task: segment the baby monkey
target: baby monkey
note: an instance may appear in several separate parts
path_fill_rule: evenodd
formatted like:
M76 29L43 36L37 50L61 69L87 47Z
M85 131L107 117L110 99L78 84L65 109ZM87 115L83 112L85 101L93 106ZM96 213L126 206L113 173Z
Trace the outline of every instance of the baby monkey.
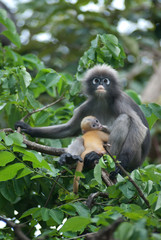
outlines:
M85 149L83 153L81 154L82 162L78 161L76 169L76 172L82 172L84 163L84 159L87 154L94 151L95 152L101 156L107 153L104 147L104 144L107 144L109 136L109 132L106 126L103 126L96 117L92 116L86 116L81 122L81 128L83 135L82 137L84 142L84 147ZM76 195L78 193L79 183L79 181L80 177L76 177L75 175L74 180L73 187L73 191Z

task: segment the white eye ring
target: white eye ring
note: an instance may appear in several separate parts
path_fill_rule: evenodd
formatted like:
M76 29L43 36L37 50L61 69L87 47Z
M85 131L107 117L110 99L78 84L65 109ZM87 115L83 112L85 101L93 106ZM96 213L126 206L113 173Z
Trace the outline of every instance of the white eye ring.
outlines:
M106 85L109 85L110 84L110 80L108 78L104 78L103 81Z
M92 82L94 83L92 84L98 84L100 82L99 78L94 78Z

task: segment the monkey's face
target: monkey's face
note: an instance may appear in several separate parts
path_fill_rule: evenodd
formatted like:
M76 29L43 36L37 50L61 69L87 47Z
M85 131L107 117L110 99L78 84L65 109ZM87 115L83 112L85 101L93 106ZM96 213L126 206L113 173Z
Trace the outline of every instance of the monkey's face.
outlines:
M87 71L85 76L84 79L84 89L86 94L93 97L101 97L105 98L106 97L108 98L113 97L118 94L119 88L119 86L117 80L117 76L116 71L109 66L105 65L97 65Z
M92 116L88 116L84 118L81 123L81 128L83 133L88 132L86 131L96 130L100 130L102 129L102 125L97 118L96 118Z
M92 86L93 84L92 88L93 87L96 94L96 95L101 96L107 93L107 89L110 84L110 79L109 79L106 77L96 77L92 79Z
M87 91L89 95L93 95L94 97L94 95L99 97L103 97L107 95L109 95L110 90L111 86L112 83L110 78L106 76L94 76L94 77L89 79L88 82Z

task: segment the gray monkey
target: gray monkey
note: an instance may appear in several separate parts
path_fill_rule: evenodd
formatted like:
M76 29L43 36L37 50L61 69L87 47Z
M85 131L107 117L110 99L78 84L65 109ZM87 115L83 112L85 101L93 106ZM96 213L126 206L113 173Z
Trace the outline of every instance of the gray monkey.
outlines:
M97 65L90 69L86 72L82 81L82 86L85 94L88 99L75 110L72 118L66 124L57 125L46 127L31 127L27 124L20 121L15 124L16 128L20 126L22 131L34 137L45 138L61 138L77 136L81 133L80 124L83 118L89 115L95 116L103 125L106 125L110 132L109 142L111 145L110 151L112 155L115 155L122 165L127 171L131 171L137 168L142 164L150 149L150 133L147 121L143 113L138 105L125 93L121 89L119 85L117 73L113 68L105 64L101 65ZM79 139L72 143L68 149L68 153L63 156L62 162L67 159L72 158L72 155L80 155L83 150L83 144ZM86 165L91 165L94 160L99 157L93 152L87 155L84 160ZM115 172L111 173L111 179L114 179L117 173L121 173L117 166Z

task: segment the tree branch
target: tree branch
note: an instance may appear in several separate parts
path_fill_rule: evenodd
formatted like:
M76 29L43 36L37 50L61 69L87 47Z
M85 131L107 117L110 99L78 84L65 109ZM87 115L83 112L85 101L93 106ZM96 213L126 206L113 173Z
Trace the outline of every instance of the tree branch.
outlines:
M6 223L7 225L8 226L12 228L13 228L15 235L17 238L17 240L32 240L30 239L23 233L21 229L24 225L25 224L16 224L13 222L2 217L0 217L0 220Z
M30 141L25 138L24 137L23 143L26 144L28 149L35 150L35 151L51 155L55 156L59 156L64 153L66 152L66 148L56 148L43 145Z
M80 236L79 237L83 238L83 237L87 240L114 240L113 235L113 234L118 227L123 221L124 223L124 219L122 218L120 218L118 219L111 224L111 225L106 227L102 229L97 232L92 233L88 233ZM78 237L74 238L71 239L77 239Z
M98 197L99 196L106 198L108 198L108 193L97 192L95 193L91 193L86 201L86 204L89 209L91 209L93 205L94 201L94 199Z
M55 156L59 156L64 153L66 152L66 148L56 148L47 146L33 142L26 139L24 135L23 143L26 144L27 148L32 150L36 150L35 151L47 154ZM4 128L6 129L1 129L0 132L4 131L5 132L12 132L12 133L14 132L13 129L9 128Z

